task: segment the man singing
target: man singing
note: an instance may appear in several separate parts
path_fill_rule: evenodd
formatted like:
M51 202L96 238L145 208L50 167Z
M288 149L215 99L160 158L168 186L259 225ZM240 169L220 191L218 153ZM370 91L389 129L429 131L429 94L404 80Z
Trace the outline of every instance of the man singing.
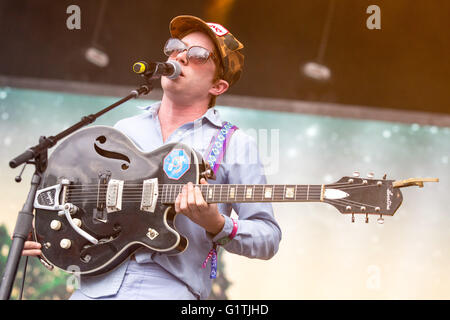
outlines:
M190 246L182 253L171 256L160 254L143 247L135 252L130 258L109 273L96 276L81 276L81 287L73 293L72 299L205 299L209 296L215 271L211 262L220 246L231 253L259 259L269 259L277 252L282 233L275 219L271 203L261 203L207 204L198 188L188 182L176 198L175 209L177 213L176 229L188 238ZM178 16L171 21L169 27L171 38L165 43L164 52L170 61L177 61L181 67L181 75L175 79L161 78L163 93L162 100L146 108L144 113L118 122L114 127L127 135L142 151L149 152L167 143L180 142L188 145L207 157L211 140L225 124L214 107L216 97L222 94L239 79L242 72L244 57L242 53L243 45L224 27L218 24L205 22L194 16ZM216 174L216 180L212 183L227 184L266 184L266 179L262 165L257 154L256 142L241 130L237 130L229 137L225 154ZM26 241L23 255L41 255L40 243ZM232 208L238 214L238 219L231 219ZM203 178L200 184L208 184Z

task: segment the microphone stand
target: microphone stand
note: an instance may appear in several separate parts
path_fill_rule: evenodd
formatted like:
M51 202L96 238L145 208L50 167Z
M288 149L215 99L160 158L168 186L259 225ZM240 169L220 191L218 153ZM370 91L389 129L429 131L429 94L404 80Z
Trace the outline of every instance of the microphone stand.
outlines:
M31 180L31 186L26 200L21 211L19 212L14 231L12 241L0 287L0 300L8 300L10 297L24 245L32 229L34 202L35 196L41 180L42 175L47 167L48 150L55 145L59 141L72 133L93 122L102 115L116 107L133 98L137 98L141 95L146 95L153 89L150 76L142 75L146 82L136 89L131 91L130 94L120 100L97 113L82 117L80 121L67 129L54 136L47 137L41 136L38 144L28 149L8 163L11 168L15 168L24 163L35 165L35 171ZM20 177L16 177L16 181L20 183Z

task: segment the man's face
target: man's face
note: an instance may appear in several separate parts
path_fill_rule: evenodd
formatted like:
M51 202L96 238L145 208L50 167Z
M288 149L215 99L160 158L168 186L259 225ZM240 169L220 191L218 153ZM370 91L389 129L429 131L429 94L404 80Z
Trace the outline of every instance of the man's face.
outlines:
M169 57L168 61L173 60L177 61L181 67L181 75L177 78L172 80L162 76L161 83L165 95L169 96L174 101L179 104L184 105L204 100L208 103L209 99L209 94L212 87L216 66L211 56L204 64L198 64L188 61L187 56L187 51L184 51L173 57ZM195 46L199 46L203 47L211 52L214 52L214 45L211 39L205 34L201 32L194 32L187 35L181 39L188 47Z

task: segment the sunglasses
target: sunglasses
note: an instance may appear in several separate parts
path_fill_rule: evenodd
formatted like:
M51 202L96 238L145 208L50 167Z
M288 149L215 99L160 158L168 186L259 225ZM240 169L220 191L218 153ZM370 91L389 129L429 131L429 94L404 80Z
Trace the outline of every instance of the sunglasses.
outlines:
M188 62L192 62L196 64L205 64L210 57L216 59L214 53L200 46L195 46L187 47L187 45L179 39L175 38L171 38L167 40L167 41L164 47L164 52L166 56L174 58L180 53L186 50L187 52L186 56Z

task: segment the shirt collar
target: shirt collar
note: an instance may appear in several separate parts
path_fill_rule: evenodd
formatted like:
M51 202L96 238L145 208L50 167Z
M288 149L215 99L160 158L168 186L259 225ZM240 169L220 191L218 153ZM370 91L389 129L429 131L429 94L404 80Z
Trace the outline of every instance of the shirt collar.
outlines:
M211 123L219 128L222 127L222 121L220 117L219 111L212 107L207 110L200 118L194 121L195 122L200 120L201 121L205 118ZM161 105L160 101L144 107L138 106L139 109L148 111L149 115L154 119L158 112Z

